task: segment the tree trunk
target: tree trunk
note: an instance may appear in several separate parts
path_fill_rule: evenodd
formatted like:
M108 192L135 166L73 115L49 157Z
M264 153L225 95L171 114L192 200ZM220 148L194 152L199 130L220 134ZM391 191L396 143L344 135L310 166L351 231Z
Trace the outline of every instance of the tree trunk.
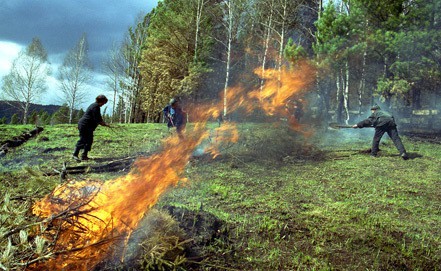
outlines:
M361 73L360 77L360 81L358 89L358 113L361 114L362 110L363 101L363 97L365 86L365 80L366 80L365 76L366 58L367 54L367 50L365 49L364 48L362 63Z
M344 111L346 115L345 120L345 122L347 125L350 117L349 112L349 67L348 60L346 60L345 66L345 70L343 80L342 79L344 86L343 96L344 102Z
M273 12L273 8L274 0L271 0L270 14L267 21L266 33L265 38L264 47L264 51L262 59L262 67L261 71L263 76L265 71L267 58L269 48L269 44L271 36L272 36ZM262 75L262 77L260 80L260 93L262 93L264 84L264 80Z
M285 29L287 13L287 0L284 0L283 3L282 7L283 11L281 20L282 20L280 33L280 37L278 59L278 65L277 63L278 69L278 90L279 92L281 81L282 67L284 44L285 35L286 29Z
M227 94L229 83L230 70L231 60L232 42L233 36L233 12L231 3L227 3L228 7L228 25L227 34L228 38L227 45L227 52L226 67L226 71L224 89L224 101L223 116L226 117L228 112L227 99Z

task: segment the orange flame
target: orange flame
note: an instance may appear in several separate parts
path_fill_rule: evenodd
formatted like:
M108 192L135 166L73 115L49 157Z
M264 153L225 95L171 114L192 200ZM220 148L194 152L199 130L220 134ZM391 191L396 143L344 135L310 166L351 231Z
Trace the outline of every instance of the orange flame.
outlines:
M197 116L198 120L186 133L183 140L176 135L164 140L163 152L144 158L139 158L128 175L106 182L92 181L72 182L59 186L55 190L33 206L33 213L44 218L50 228L45 230L47 240L53 244L55 253L49 261L37 263L29 268L35 270L90 270L107 256L116 242L124 241L127 237L137 226L143 216L150 208L156 204L160 196L170 187L175 186L182 180L181 176L195 148L204 141L214 137L206 130L206 122L211 118L219 116L222 102L216 106L200 105L192 109L192 116ZM283 70L280 75L275 71L268 71L261 75L267 81L264 88L248 92L242 88L233 88L228 91L229 110L233 111L243 107L248 113L261 107L268 115L284 114L286 101L305 88L310 80L305 80L305 75L297 75L291 71ZM214 131L216 140L205 151L215 156L219 154L216 147L223 141L237 142L239 135L234 123L226 123ZM309 74L310 68L299 71Z

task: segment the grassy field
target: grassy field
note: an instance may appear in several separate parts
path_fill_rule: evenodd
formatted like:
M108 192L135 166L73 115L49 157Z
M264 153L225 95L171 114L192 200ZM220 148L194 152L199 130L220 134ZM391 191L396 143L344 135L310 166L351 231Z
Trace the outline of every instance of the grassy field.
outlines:
M441 168L441 145L402 137L411 159L407 161L401 160L391 140L384 138L378 158L371 158L366 150L370 147L372 130L321 130L307 138L280 125L246 123L238 125L240 141L221 146L220 155L214 159L204 155L191 158L184 175L189 181L167 191L158 202L157 207L174 206L197 212L204 210L222 221L222 237L207 243L203 250L203 260L191 270L441 270ZM60 168L64 160L71 164L70 156L78 136L74 125L47 126L42 134L0 158L1 195L18 199L23 195L32 195L27 205L50 192L60 181L58 176L45 176L44 174ZM98 128L91 156L95 158L90 164L98 163L126 157L151 154L161 146L161 140L170 136L164 124L133 124L114 129ZM33 127L5 125L0 127L0 142ZM81 180L87 178L108 180L127 173L117 172L100 174L73 175L68 178ZM0 226L18 225L24 221L12 221L3 210ZM14 211L29 214L27 209ZM6 265L4 257L1 264ZM1 240L3 246L7 240Z

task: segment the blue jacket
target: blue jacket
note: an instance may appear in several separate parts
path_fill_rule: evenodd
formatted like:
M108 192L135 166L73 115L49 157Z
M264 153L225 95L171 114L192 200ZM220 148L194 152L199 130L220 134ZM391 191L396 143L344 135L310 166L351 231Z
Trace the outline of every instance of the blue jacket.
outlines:
M186 125L186 113L179 107L172 108L172 106L171 105L167 105L163 110L164 116L167 120L167 126L170 127L175 127L180 128Z

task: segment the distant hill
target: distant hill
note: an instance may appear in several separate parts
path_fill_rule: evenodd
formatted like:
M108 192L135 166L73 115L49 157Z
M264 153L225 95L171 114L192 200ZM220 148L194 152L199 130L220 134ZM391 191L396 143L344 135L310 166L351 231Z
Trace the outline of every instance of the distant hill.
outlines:
M22 112L18 109L19 107L19 103L17 102L12 102L0 101L0 118L6 117L8 121L9 122L12 116L12 115L17 114L21 117ZM61 106L57 105L49 105L31 104L30 107L29 114L30 114L34 111L38 112L45 111L49 114L51 115L55 112L58 111Z

